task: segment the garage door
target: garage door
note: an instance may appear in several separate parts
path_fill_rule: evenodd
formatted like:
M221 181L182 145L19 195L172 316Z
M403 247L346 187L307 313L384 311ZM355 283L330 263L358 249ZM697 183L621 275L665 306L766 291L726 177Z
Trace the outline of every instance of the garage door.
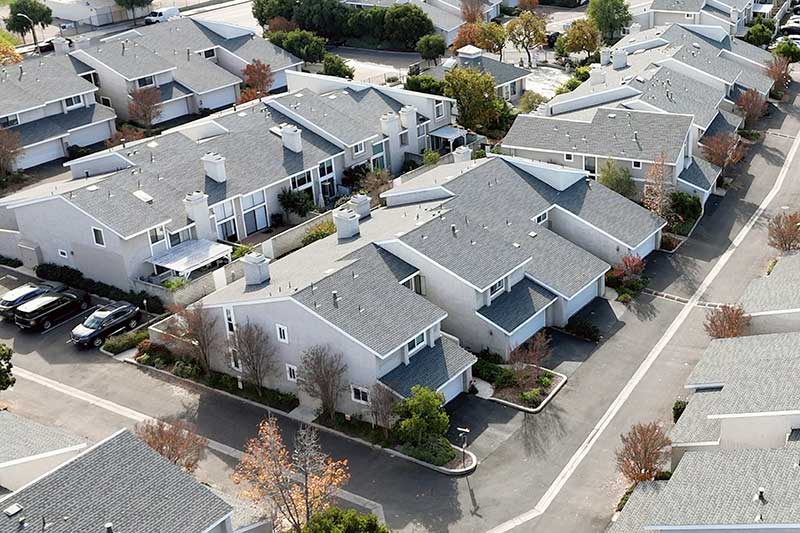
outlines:
M27 148L17 157L16 162L17 167L21 169L25 169L54 160L59 158L64 157L63 147L60 139L47 142Z
M464 390L463 385L463 373L457 377L443 387L438 391L443 393L445 398L445 403L447 403L453 399L460 394Z

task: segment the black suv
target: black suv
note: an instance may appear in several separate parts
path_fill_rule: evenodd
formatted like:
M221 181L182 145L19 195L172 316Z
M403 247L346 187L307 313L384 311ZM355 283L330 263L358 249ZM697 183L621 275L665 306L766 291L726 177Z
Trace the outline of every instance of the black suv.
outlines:
M28 283L4 293L0 301L0 316L7 319L13 320L16 309L21 305L37 297L47 293L64 291L67 288L64 284L56 282L44 282L39 284L33 283Z
M91 298L89 294L84 291L73 289L69 289L61 292L44 294L19 306L15 312L15 323L22 329L38 329L47 330L60 321L89 308Z
M140 312L137 307L128 303L118 302L103 307L95 311L85 319L85 321L74 328L71 333L71 339L77 346L87 346L91 345L98 348L103 345L107 337L127 328L132 329L138 325L140 318Z

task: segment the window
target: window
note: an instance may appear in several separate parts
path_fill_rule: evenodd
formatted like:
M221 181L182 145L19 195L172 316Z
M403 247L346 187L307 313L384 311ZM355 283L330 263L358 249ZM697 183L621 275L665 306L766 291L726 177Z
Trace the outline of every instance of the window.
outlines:
M279 324L276 324L277 337L280 342L287 344L289 343L288 336L288 331L287 327Z
M301 175L297 176L291 178L292 188L296 190L300 190L308 188L312 186L312 174L310 170L305 172Z
M438 119L443 117L444 115L444 103L440 101L437 101L435 105L435 118Z
M541 224L547 221L548 219L548 212L544 212L536 217L536 222L537 224Z
M512 96L516 96L517 94L517 83L516 81L510 84L510 92Z
M159 243L165 239L165 235L164 228L161 226L154 228L149 231L150 243L153 244Z
M105 247L104 233L102 229L93 227L92 229L94 242L98 246Z
M427 124L421 124L417 126L417 136L420 137L425 136L427 133Z
M67 251L62 249L59 249L58 251L58 255L63 258L68 258L69 255Z
M224 311L227 332L231 334L235 332L235 322L232 309L230 308L225 308Z
M110 98L103 96L101 96L100 99L100 103L105 106L110 107L112 107L112 102Z
M632 164L632 168L635 169L641 169L642 167L642 162L640 161L633 161Z
M234 216L234 211L233 202L229 200L217 205L212 208L215 218L218 223Z
M505 282L503 278L495 283L491 286L489 292L490 292L490 296L494 296L504 290L505 284Z
M230 348L231 363L231 367L235 370L241 372L242 368L241 361L238 352L235 348Z
M377 156L372 159L372 166L373 170L380 169L382 169L386 167L384 154L379 156Z
M256 191L256 192L243 196L241 200L245 223L245 231L248 236L267 227L267 213L265 203L265 195L263 191Z
M321 178L328 176L334 175L333 161L331 158L330 160L324 161L319 164L319 173Z
M419 350L425 342L425 336L424 331L407 343L407 350L409 354L413 353Z
M83 100L81 95L70 97L64 100L66 108L70 109L76 107L83 105Z
M691 13L686 13L685 16L686 19L691 19L693 18L693 14Z
M146 77L140 78L136 81L138 88L143 88L148 87L154 85L154 80L153 76L144 76Z
M293 382L297 382L297 367L293 365L287 364L286 365L286 376L288 381Z
M352 385L351 386L352 396L352 400L355 402L365 404L369 404L369 389Z
M409 132L405 131L400 134L400 142L401 146L405 146L408 145L408 133Z
M564 160L568 162L569 162L573 161L574 157L572 153L565 153L564 156Z
M373 155L376 155L384 153L384 142L382 141L372 145L372 151Z
M203 57L209 59L215 58L216 56L215 49L209 49L204 51L203 52Z
M10 116L0 117L0 127L10 127L19 124L18 115L8 115Z
M365 146L363 142L360 142L353 147L353 151L354 155L359 155L365 152Z
M176 233L170 233L169 236L170 247L174 247L181 243L186 241L191 240L191 230L192 229L188 228Z

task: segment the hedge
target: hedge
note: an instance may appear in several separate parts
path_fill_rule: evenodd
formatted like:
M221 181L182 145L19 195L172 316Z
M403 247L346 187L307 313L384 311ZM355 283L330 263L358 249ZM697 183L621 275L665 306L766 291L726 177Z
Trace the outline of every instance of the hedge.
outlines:
M162 314L165 310L163 303L157 296L150 295L143 291L139 292L125 291L116 287L84 277L81 272L70 267L47 263L36 266L35 272L37 276L47 280L61 282L71 287L83 290L92 294L111 299L127 301L144 309L144 300L147 300L147 306L145 310L157 314Z
M8 266L14 268L24 265L21 261L15 258L8 257L0 255L0 265Z
M107 351L115 355L138 346L142 341L149 338L149 332L147 328L143 328L138 330L112 336L107 339L103 347Z

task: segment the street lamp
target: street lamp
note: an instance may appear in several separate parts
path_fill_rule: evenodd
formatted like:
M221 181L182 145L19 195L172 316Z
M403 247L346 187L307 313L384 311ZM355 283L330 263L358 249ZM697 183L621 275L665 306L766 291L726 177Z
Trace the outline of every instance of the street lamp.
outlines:
M458 427L457 429L459 432L459 438L461 439L462 457L462 468L466 468L466 458L467 436L470 432L469 428L463 427Z
M27 15L23 13L17 13L16 16L23 18L28 21L30 25L36 51L40 54L40 51L35 31L35 25L32 19Z

